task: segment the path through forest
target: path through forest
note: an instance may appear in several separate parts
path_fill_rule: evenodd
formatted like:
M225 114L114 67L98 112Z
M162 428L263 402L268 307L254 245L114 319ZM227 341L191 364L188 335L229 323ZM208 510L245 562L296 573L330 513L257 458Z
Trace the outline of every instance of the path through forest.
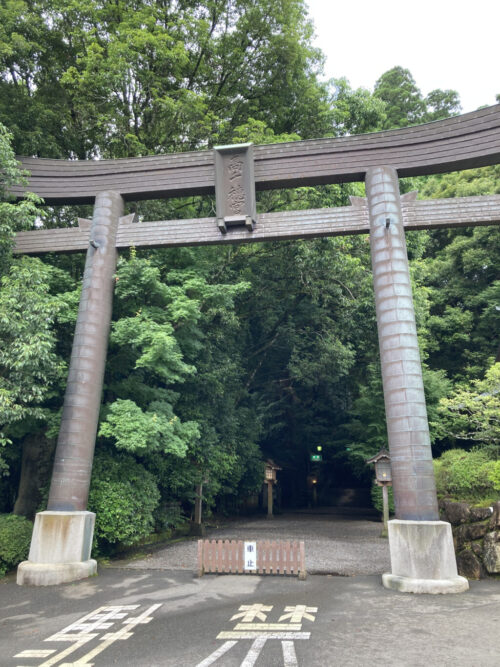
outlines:
M308 573L345 575L378 574L390 570L390 564L388 540L380 537L382 526L378 518L360 510L347 513L328 508L283 514L269 519L262 517L242 518L227 520L222 527L208 530L206 537L210 539L240 539L252 541L262 539L291 540L305 540L306 566ZM114 566L142 569L196 569L197 539L189 539L162 547L154 547L145 558L113 562Z

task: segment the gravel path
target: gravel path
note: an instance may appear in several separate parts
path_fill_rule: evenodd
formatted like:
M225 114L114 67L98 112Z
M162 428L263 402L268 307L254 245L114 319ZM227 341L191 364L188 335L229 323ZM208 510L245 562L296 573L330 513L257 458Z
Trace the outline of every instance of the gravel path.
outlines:
M360 574L379 574L390 570L388 539L380 538L381 523L362 516L343 515L329 511L310 513L288 513L269 520L265 518L241 518L229 521L224 527L207 531L206 539L239 539L252 540L265 539L288 540L305 540L305 546L307 571L312 574L334 574L350 576ZM196 570L197 542L194 538L160 548L156 548L145 558L139 560L115 561L114 566L135 569L175 569Z

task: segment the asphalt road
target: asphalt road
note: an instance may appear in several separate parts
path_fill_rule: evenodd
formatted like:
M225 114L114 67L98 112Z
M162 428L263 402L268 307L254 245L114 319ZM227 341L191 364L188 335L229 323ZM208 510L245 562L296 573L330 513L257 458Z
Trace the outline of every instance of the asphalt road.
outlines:
M221 575L207 575L197 580L189 570L136 570L108 567L100 569L98 577L60 586L43 588L18 587L12 575L0 583L0 664L4 667L94 666L122 666L215 667L334 666L352 667L377 666L438 666L497 667L500 663L500 580L473 581L469 592L458 595L437 596L401 594L382 588L379 574L344 577L315 574L302 583L297 578Z

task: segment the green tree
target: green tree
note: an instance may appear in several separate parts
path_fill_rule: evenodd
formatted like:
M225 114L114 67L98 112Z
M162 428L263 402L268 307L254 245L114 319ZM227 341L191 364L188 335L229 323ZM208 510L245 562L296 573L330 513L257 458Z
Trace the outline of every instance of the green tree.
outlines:
M335 120L336 131L340 134L358 134L377 131L385 127L386 119L386 104L384 100L371 94L368 90L361 88L352 90L346 78L334 79L334 92L332 96L332 102Z
M51 295L49 289L51 269L38 260L24 257L14 262L12 256L15 232L33 225L39 213L36 207L37 198L30 196L18 204L9 201L9 187L22 181L22 175L19 171L9 144L9 136L4 127L0 126L0 306L0 445L11 443L8 432L10 426L28 417L39 417L41 413L39 407L50 390L50 385L59 377L61 370L60 362L55 353L55 338L52 326L56 314L60 307L58 298Z
M462 449L450 449L444 452L434 463L438 497L451 498L455 500L476 503L483 505L491 503L495 497L495 476L499 463L492 460L491 453L483 448L474 447L469 452Z
M442 419L441 426L445 433L453 438L479 445L490 452L500 459L500 363L496 363L486 371L484 380L474 380L470 383L458 386L450 397L441 399L439 411Z
M382 129L390 129L442 119L460 112L460 101L457 91L436 89L432 91L424 98L413 77L408 69L397 66L384 73L377 81L374 88L374 97L384 102L386 118Z
M60 392L64 367L57 348L56 320L63 321L68 315L67 295L53 292L68 282L63 272L34 258L25 257L15 258L12 253L15 232L31 228L42 219L42 212L37 206L40 200L32 194L17 204L9 198L9 190L13 185L21 183L23 179L9 142L11 137L4 127L0 125L0 443L2 447L0 455L0 466L5 476L0 493L0 504L9 512L17 495L14 511L31 517L39 501L39 487L45 480L40 476L47 467L47 460L50 455L50 445L42 433L48 414L45 406ZM19 479L19 494L15 490Z
M9 270L12 260L12 253L16 232L32 228L37 218L41 213L37 206L40 202L39 198L32 194L28 194L20 203L14 203L10 194L10 190L13 186L25 183L24 175L20 170L11 145L12 136L5 126L0 123L0 276L4 275Z
M377 81L374 88L374 96L385 103L386 120L384 124L384 129L388 129L416 124L420 122L425 113L426 109L422 94L409 70L398 66L384 73Z
M1 278L0 303L0 422L3 432L0 432L0 444L9 444L8 427L28 417L42 417L43 413L39 407L50 392L52 383L61 377L62 365L55 352L55 335L53 329L54 318L60 307L60 300L49 293L49 279L50 269L37 259L24 258L12 265L10 272Z
M426 325L428 333L426 337L431 368L444 368L449 376L457 380L482 378L492 358L496 358L500 348L499 330L500 312L496 309L500 301L500 265L498 260L500 248L500 231L496 225L458 230L436 231L429 235L422 267L422 280L429 290L430 316ZM498 193L500 168L496 166L428 178L422 185L421 191L424 198L485 195Z
M14 130L17 152L47 156L112 157L195 149L216 141L226 142L236 127L250 117L263 121L278 133L299 133L302 137L321 136L333 131L327 87L318 80L323 58L311 45L312 28L302 0L248 0L169 3L122 0L113 4L92 1L68 4L57 0L34 0L28 4L18 0L9 0L2 8L2 50L0 54L0 98L10 103L0 107L0 118Z
M425 102L427 110L425 120L430 121L440 120L459 113L461 109L460 100L457 92L453 90L447 89L448 90L435 89L429 93L425 98Z
M96 520L94 538L94 546L101 553L111 550L118 543L132 545L152 533L154 526L154 513L158 506L160 495L154 475L148 471L132 457L123 454L111 455L107 452L99 451L95 458L89 495L89 510L96 512Z
M239 324L234 312L236 299L249 288L244 282L211 284L194 253L156 251L146 258L132 251L130 260L121 259L117 274L116 302L108 365L104 416L99 435L121 449L140 457L151 470L161 470L158 480L164 496L192 499L194 485L209 480L208 493L213 496L224 486L235 491L245 467L239 459L257 461L254 440L244 436L245 431L255 435L255 430L244 426L249 411L238 405L240 390L239 352L232 359L233 338ZM181 267L175 257L184 254Z

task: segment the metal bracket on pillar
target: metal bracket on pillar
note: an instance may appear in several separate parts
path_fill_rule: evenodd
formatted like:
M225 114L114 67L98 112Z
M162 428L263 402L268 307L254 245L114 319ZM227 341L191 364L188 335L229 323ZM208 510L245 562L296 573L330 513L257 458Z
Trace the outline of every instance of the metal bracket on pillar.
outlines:
M239 226L245 226L249 233L253 231L256 220L256 208L253 145L249 143L214 147L217 225L222 234L227 234L228 227Z
M402 203L410 203L415 202L417 198L418 192L417 190L413 190L400 196L400 199Z
M367 201L366 197L357 196L353 195L350 195L349 198L351 206L357 208L367 207Z
M139 222L139 217L136 212L123 216L121 216L119 220L119 224L126 224L135 223Z
M86 232L90 232L90 230L92 222L90 219L78 218L78 226L80 230Z

